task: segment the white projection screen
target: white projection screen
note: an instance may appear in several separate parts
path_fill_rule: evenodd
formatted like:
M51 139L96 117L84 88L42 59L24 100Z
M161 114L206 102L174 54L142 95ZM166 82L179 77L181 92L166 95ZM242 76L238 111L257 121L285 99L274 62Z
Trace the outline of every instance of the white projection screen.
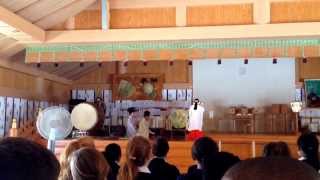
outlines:
M214 112L215 116L219 114L221 110L230 106L244 105L250 107L260 107L272 104L284 104L289 103L294 100L295 90L295 63L294 58L278 58L277 64L273 64L271 58L250 58L248 64L244 64L244 59L230 59L222 60L222 62L219 66L216 59L196 60L193 61L193 88L194 98L198 98L203 102L206 109L206 113L205 117L208 117L208 113L210 110Z

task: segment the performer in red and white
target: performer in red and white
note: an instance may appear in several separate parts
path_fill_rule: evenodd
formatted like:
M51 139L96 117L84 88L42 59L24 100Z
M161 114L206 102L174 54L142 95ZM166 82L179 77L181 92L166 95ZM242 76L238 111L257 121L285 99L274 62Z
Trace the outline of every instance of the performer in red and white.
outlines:
M203 106L200 105L200 103L199 99L195 99L192 105L190 106L189 111L189 118L187 122L187 129L188 133L187 136L187 140L195 140L205 135L204 134L202 131L203 123L203 114L205 110Z

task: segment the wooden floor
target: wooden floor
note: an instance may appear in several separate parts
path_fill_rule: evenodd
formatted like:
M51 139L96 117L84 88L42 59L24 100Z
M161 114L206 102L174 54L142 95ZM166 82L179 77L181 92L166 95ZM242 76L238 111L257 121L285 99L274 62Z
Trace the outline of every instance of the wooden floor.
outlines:
M209 136L215 140L219 145L220 151L227 151L233 153L243 159L254 157L261 156L263 148L263 146L269 142L276 141L283 141L289 144L292 156L296 158L298 157L296 144L297 136L295 135L257 135L223 134L209 134ZM189 141L169 141L170 146L170 150L167 158L170 163L177 165L181 172L185 172L190 165L194 163L191 157L191 149L193 142ZM127 141L126 139L111 140L105 139L95 139L95 144L98 150L103 151L105 146L111 143L116 143L120 145L124 155L126 149ZM56 155L58 156L67 143L72 140L64 140L56 142Z

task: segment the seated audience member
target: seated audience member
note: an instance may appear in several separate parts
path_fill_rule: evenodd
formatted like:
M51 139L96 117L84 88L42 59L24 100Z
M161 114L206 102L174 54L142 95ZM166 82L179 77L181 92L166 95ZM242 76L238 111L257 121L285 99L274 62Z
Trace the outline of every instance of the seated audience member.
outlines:
M234 166L227 171L222 180L319 180L320 176L313 168L297 160L291 158L285 157L269 157L267 158L258 158L246 160L239 163Z
M202 172L202 180L221 180L221 179L225 173L229 169L240 161L239 157L227 152L218 152L218 153L214 155L211 157L205 159L201 162Z
M148 139L145 138L141 136L136 136L129 140L126 150L125 162L121 168L118 176L118 180L152 180L154 179L150 171L147 166L149 159L150 161L151 153L151 146L148 140Z
M281 141L279 142L272 142L265 145L263 151L263 157L272 157L276 156L287 157L291 157L290 149L289 148L287 144L287 143Z
M75 151L83 147L95 148L94 142L93 138L89 137L82 137L69 143L62 152L60 156L60 160L61 170L59 176L59 180L69 180L71 178L71 174L69 164L71 154Z
M152 152L154 156L154 157L149 164L149 168L153 176L158 180L176 180L179 175L180 174L178 169L173 165L167 163L165 159L169 150L169 145L167 139L163 138L164 137L160 137L155 140L155 141L152 148Z
M190 167L189 168L187 174L180 178L180 179L184 179L193 180L202 179L203 174L201 164L205 159L210 158L218 152L218 147L216 142L210 138L208 137L200 137L202 138L198 138L194 143L192 147L192 157L197 163L197 164Z
M110 167L110 169L107 180L116 180L119 170L120 167L119 164L121 157L121 149L119 145L114 143L107 145L104 152L103 151L104 156L108 163Z
M109 171L109 166L102 154L98 151L92 148L89 148L85 147L87 148L82 148L72 153L70 160L70 169L72 177L73 180L105 180Z
M139 125L137 133L138 136L142 136L146 138L150 138L149 137L150 134L154 134L155 133L150 130L150 123L151 119L150 115L150 111L145 111L144 113L144 117L139 123Z
M320 166L319 161L319 142L316 135L312 133L305 133L307 134L303 134L299 137L297 142L300 156L301 156L299 160L300 160L308 164L318 171L319 171Z
M5 138L0 141L0 170L1 168L0 179L3 180L57 180L59 175L60 167L59 163L54 154L42 146L31 141L21 138Z

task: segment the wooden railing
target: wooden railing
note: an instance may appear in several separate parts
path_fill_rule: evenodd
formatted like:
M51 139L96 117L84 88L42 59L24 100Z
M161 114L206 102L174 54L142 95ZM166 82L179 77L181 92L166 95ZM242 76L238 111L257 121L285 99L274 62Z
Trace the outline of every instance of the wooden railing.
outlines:
M15 125L15 121L13 121L12 127L11 127L9 135L11 137L22 137L36 142L43 145L46 145L46 141L42 138L41 137L38 132L36 126L35 121L28 121L19 127L17 127L16 123Z

